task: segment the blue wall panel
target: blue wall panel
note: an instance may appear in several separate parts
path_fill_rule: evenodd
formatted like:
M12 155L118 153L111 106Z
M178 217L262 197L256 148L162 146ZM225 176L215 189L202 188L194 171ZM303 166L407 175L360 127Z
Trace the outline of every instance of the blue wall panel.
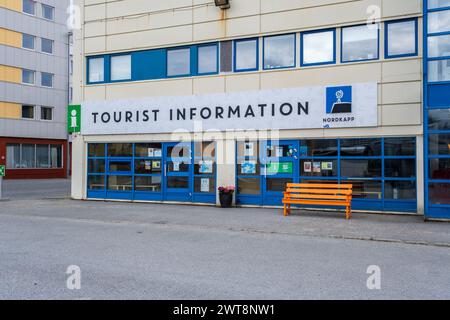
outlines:
M158 49L160 50L155 50L135 52L132 53L132 79L135 81L139 81L151 79L160 79L166 77L166 49Z

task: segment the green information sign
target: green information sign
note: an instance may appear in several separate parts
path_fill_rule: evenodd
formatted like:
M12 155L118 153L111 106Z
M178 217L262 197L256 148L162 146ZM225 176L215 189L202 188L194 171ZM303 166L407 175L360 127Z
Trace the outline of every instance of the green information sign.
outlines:
M279 163L273 162L275 163L269 163L266 170L267 174L292 174L293 172L293 163L291 162L283 162Z
M81 106L79 105L69 105L68 108L68 122L67 120L68 126L68 132L71 133L77 133L81 132Z
M0 177L4 177L6 173L5 166L6 165L0 165Z

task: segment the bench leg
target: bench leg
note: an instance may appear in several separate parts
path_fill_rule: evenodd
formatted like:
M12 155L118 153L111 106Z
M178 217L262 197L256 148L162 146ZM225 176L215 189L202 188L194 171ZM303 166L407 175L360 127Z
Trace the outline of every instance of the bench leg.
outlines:
M348 206L346 208L346 218L347 220L351 219L351 208L352 207Z
M283 214L286 218L287 214L287 206L288 205L284 204Z

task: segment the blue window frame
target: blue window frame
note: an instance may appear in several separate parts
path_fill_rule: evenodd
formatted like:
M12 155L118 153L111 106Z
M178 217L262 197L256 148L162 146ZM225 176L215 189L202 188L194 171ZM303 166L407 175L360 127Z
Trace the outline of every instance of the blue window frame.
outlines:
M416 139L412 137L395 137L393 138L332 139L324 139L292 141L281 141L275 145L287 147L285 150L294 150L290 157L280 158L284 161L294 161L294 174L272 176L280 182L288 181L307 183L349 183L354 185L354 193L353 208L363 210L379 210L409 212L417 211L416 148ZM237 202L242 204L271 205L280 205L281 201L280 197L282 193L273 191L271 185L271 179L263 169L266 161L271 161L273 155L265 155L264 150L272 144L264 141L259 143L255 142L238 142L236 152L237 188ZM285 156L284 152L280 150L279 155ZM246 149L246 144L254 144ZM253 150L246 154L246 150Z
M379 60L379 35L380 25L378 24L372 25L364 25L345 27L341 29L341 63L354 62L359 62L375 60Z
M424 16L424 92L424 125L425 129L424 142L425 176L425 217L430 218L443 218L450 219L450 115L450 6L450 1L439 1L425 0L424 5L425 9Z
M144 143L88 143L87 197L99 199L137 200L160 201L164 200L173 201L191 201L201 203L216 203L216 159L215 142L185 143L142 142ZM180 155L172 151L177 148L187 149L187 153ZM191 157L193 147L195 155Z
M310 31L301 33L301 66L312 66L319 65L336 64L336 29L325 29L327 30Z
M263 70L292 68L296 66L296 34L288 34L284 35L267 36L263 38Z
M109 82L109 56L94 56L89 58L88 56L86 65L87 83L90 84L104 83Z
M385 23L385 58L387 59L414 56L418 56L418 21L415 17L415 19L410 19L391 21Z
M252 38L250 39L243 39L234 41L234 50L233 70L236 72L242 72L255 71L259 70L259 38Z
M211 44L205 44L197 46L197 75L211 75L219 73L219 48L218 43L213 43Z

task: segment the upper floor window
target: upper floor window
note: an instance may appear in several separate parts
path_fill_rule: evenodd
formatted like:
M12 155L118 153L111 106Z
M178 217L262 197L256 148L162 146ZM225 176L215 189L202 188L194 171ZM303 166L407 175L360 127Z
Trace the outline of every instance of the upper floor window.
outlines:
M198 47L198 74L202 75L207 74L211 74L218 73L218 47L216 43L212 45L203 45Z
M41 41L41 51L45 53L52 54L53 54L53 41L48 39L42 38Z
M429 58L445 57L450 56L450 34L446 35L436 36L432 36L428 37L428 52Z
M104 77L104 58L90 58L88 61L88 82L91 83L102 82L105 80Z
M417 55L418 51L417 42L417 20L415 19L413 20L400 21L390 22L386 22L385 26L386 30L386 37L387 41L386 52L386 58L393 58L403 56L408 56Z
M35 37L31 35L27 34L22 34L22 47L28 49L34 50L35 48Z
M23 12L28 14L35 15L36 7L36 2L31 0L23 0L23 7L22 5Z
M45 87L53 87L53 74L49 73L42 72L41 75L41 85Z
M441 60L429 61L428 64L428 80L429 82L450 81L450 59L445 59L447 60Z
M336 59L335 42L335 30L327 30L325 31L318 31L306 32L301 34L302 44L301 65L303 66L321 64L326 64L335 63Z
M121 55L117 56L112 56L111 59L111 80L114 81L127 80L131 79L131 55Z
M349 62L371 60L375 60L379 58L379 25L362 25L360 26L342 28L342 62Z
M41 107L41 120L45 120L49 121L53 120L53 108L49 107Z
M44 18L48 20L54 20L54 8L48 5L42 4L42 14L43 18Z
M428 0L428 8L431 9L442 8L446 7L450 7L450 0Z
M33 114L35 114L34 110L34 106L28 105L22 105L22 118L25 119L34 119L35 115Z
M22 72L22 83L29 84L34 84L35 82L35 72L31 70L25 69L23 69Z
M428 32L431 33L450 32L450 10L446 10L444 11L430 12L428 15Z
M235 44L234 51L235 56L234 65L234 71L251 71L258 70L258 39L249 39L251 40L245 39L247 40L237 40L233 43Z
M295 46L296 42L295 40L296 34L291 34L287 35L264 37L264 69L273 69L282 68L295 67Z
M191 69L190 54L191 48L184 48L182 49L173 49L167 51L167 76L185 76L191 74Z

